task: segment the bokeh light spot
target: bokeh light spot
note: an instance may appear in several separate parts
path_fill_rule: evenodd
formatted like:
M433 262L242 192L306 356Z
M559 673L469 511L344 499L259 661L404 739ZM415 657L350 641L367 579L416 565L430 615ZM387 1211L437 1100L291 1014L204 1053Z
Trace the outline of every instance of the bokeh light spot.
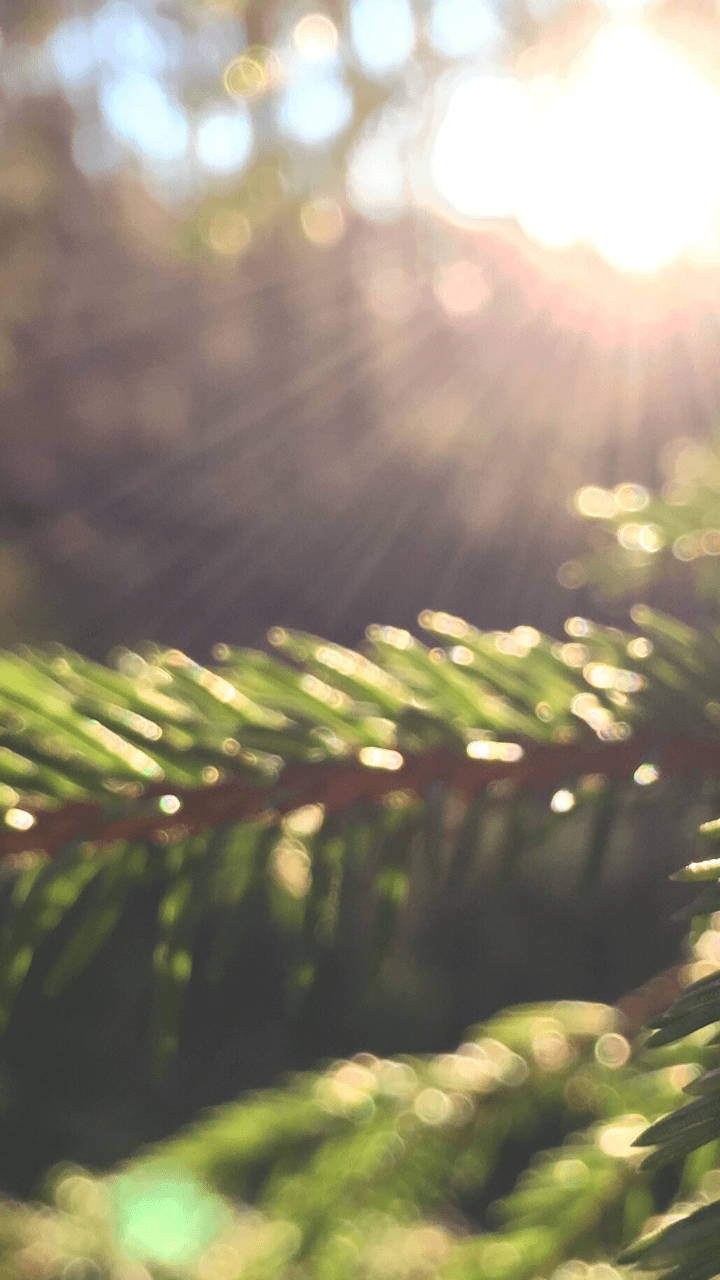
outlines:
M429 21L429 38L436 50L443 55L450 58L466 56L472 54L494 54L501 48L504 40L504 28L493 5L485 0L435 0Z
M319 247L331 247L337 244L344 234L345 222L343 211L338 201L330 197L317 197L304 203L300 211L300 223L305 237L313 244Z
M598 1063L610 1069L618 1069L628 1062L631 1052L631 1047L627 1039L618 1033L610 1032L599 1037L595 1045L594 1054Z
M182 802L178 796L170 794L160 796L158 806L163 814L172 815L178 812L182 806Z
M398 751L372 746L360 748L358 755L360 763L367 767L395 771L401 769L404 763L403 756Z
M633 775L635 783L642 786L650 785L656 782L660 776L660 772L657 766L651 763L646 762L637 767Z
M580 489L574 496L574 505L579 514L587 518L602 519L609 519L617 512L617 500L615 495L611 492L598 486L590 485Z
M90 32L93 49L98 60L116 68L121 62L151 74L163 73L167 65L169 52L167 40L163 40L154 25L142 14L141 7L126 0L108 0L98 10L92 22Z
M108 1185L118 1241L125 1252L138 1260L170 1265L181 1265L195 1260L220 1233L227 1222L227 1210L224 1202L201 1183L187 1175L142 1172L122 1175Z
M435 274L433 290L438 301L446 313L450 316L459 318L473 315L483 308L493 295L485 273L479 265L471 261L461 260L442 266Z
M28 830L35 825L36 819L30 812L20 808L11 808L5 813L4 820L6 825L15 830L22 831Z
M95 58L88 21L78 17L68 19L58 24L48 39L47 48L51 59L60 77L70 85L78 84L87 79L95 69Z
M180 158L186 152L189 136L189 131L184 112L168 95L159 82L150 76L136 71L130 71L102 83L100 90L100 104L106 120L115 133L154 160L166 161Z
M219 172L233 172L242 167L248 160L252 152L253 140L253 128L248 113L239 106L235 112L213 112L205 116L198 125L195 143L197 153L201 163L211 170Z
M406 170L401 159L397 138L370 133L360 138L350 154L347 171L347 187L348 197L354 208L366 218L378 221L388 221L398 216L406 208L408 197Z
M638 1154L634 1151L633 1144L635 1140L647 1126L647 1121L645 1117L638 1114L630 1114L619 1118L603 1127L600 1131L598 1138L598 1144L603 1153L613 1158L626 1158L633 1154Z
M274 51L263 46L252 46L228 64L224 72L223 81L226 90L231 96L245 99L258 97L277 88L282 79L282 69L278 58Z
M617 507L622 510L636 512L641 510L648 506L650 498L647 490L644 486L633 483L622 483L615 488L614 495Z
M524 753L521 744L510 742L500 742L488 739L473 739L466 744L466 753L471 759L492 761L515 762L521 759Z
M575 806L576 800L574 794L570 791L566 789L560 789L553 794L550 803L550 807L552 811L559 814L568 812Z
M351 91L341 76L331 71L315 70L299 74L287 87L280 106L279 121L284 131L306 146L315 147L329 141L343 131L352 119L353 101Z
M248 218L238 210L226 209L217 212L210 219L205 234L206 243L219 255L225 257L238 257L249 247L252 237L252 229Z
M354 0L351 15L351 30L354 47L360 62L368 73L383 76L406 61L413 49L415 38L412 10L407 0Z
M322 827L325 816L325 807L321 804L314 803L305 805L286 814L282 822L283 830L296 837L303 837L315 835Z
M320 13L309 13L299 20L293 31L293 43L302 57L314 61L323 61L333 58L337 52L339 39L337 27L327 15Z
M311 886L312 880L311 861L306 849L298 840L282 839L273 852L271 862L271 874L276 883L286 890L293 898L300 899L306 896Z
M452 1102L448 1094L437 1088L430 1087L420 1091L415 1099L414 1106L415 1113L422 1122L429 1125L441 1125L447 1122L451 1117L453 1109Z

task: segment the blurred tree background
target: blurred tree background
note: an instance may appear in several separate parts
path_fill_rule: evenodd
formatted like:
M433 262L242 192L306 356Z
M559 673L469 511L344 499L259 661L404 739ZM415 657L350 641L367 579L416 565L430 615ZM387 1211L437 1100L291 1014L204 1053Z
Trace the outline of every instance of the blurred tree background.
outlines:
M508 189L510 172L529 163L518 151L517 105L505 91L514 83L553 84L565 93L594 40L622 16L623 4L374 0L327 4L98 2L68 5L7 4L2 77L2 574L5 638L60 636L93 655L149 637L180 644L201 655L217 637L258 644L269 625L288 622L354 643L372 618L409 626L428 603L459 612L481 625L558 627L568 607L554 573L576 543L567 500L583 482L659 481L662 447L677 436L711 432L718 398L716 276L707 244L661 243L658 267L641 226L628 252L581 221L564 229L532 195L524 209ZM718 34L713 5L625 5L688 57L706 56ZM551 154L537 182L560 209L569 206L561 172L576 170L594 138L566 138L565 171ZM611 61L593 90L589 128L606 109L619 70ZM670 151L656 206L679 186ZM605 210L607 222L638 202L625 173L620 208ZM650 59L643 91L657 112L657 70Z

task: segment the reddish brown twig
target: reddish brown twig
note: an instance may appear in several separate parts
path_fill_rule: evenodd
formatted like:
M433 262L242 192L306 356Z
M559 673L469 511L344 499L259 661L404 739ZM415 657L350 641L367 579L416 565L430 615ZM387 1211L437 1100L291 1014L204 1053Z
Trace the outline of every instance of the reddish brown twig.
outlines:
M195 832L224 823L283 814L307 804L322 804L332 815L347 811L359 804L379 804L392 792L407 791L421 796L432 783L442 783L451 791L468 797L481 793L490 783L506 780L518 787L549 791L586 774L600 774L608 778L629 780L640 763L650 760L659 766L663 776L720 775L720 741L636 735L626 742L528 746L519 762L473 760L445 748L406 758L398 771L368 768L358 762L293 764L286 767L278 780L264 787L237 777L199 788L179 788L168 783L151 785L119 815L96 801L73 802L55 810L35 811L35 823L28 831L4 831L0 837L0 858L31 849L53 855L73 838L103 845L116 840L145 839L166 840L173 831ZM170 792L181 802L177 813L171 817L148 805L158 796Z

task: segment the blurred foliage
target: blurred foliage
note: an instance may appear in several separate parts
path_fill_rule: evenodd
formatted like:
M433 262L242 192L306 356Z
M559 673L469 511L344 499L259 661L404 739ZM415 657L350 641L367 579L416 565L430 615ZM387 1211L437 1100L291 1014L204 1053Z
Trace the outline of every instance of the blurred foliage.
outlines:
M714 1197L688 1185L680 1203L673 1203L662 1216L651 1221L642 1236L626 1250L621 1260L676 1280L709 1280L717 1274L720 1239L720 1214ZM684 1086L691 1099L658 1119L636 1137L635 1146L654 1148L640 1166L648 1173L689 1161L704 1162L715 1150L720 1127L717 1060L714 1054L704 1069ZM717 1022L720 1018L720 995L715 964L706 960L698 966L701 974L685 988L669 1009L650 1024L654 1029L645 1047L654 1049L683 1043L686 1036L704 1034L709 1045L718 1046ZM692 909L698 913L697 948L707 957L716 937L713 926L719 922L718 858L692 863L676 876L700 888L700 894ZM700 829L706 837L717 840L720 822L713 820Z
M521 997L614 996L676 955L677 927L657 928L661 872L677 864L697 822L717 811L718 638L645 607L633 611L641 633L628 634L570 617L565 641L547 640L531 627L485 634L451 615L429 611L421 616L431 647L394 627L370 627L364 653L279 628L270 634L274 654L219 646L209 668L174 650L119 651L108 668L59 647L3 653L0 663L2 726L0 773L4 819L2 993L6 1186L28 1191L42 1167L63 1156L101 1165L174 1128L197 1108L329 1054L447 1048L468 1020ZM113 1097L117 1120L103 1115Z
M432 1058L381 1059L369 1054L333 1063L323 1072L295 1077L279 1089L246 1097L101 1179L65 1165L47 1179L45 1206L3 1204L0 1214L0 1259L6 1275L167 1275L167 1270L193 1277L377 1277L404 1278L497 1276L499 1280L528 1280L537 1275L612 1280L612 1257L674 1193L709 1201L720 1194L714 1163L718 1142L676 1168L671 1179L638 1173L634 1142L646 1123L667 1111L715 1056L700 1034L657 1056L650 1069L643 1047L633 1050L618 1014L606 1006L566 1001L508 1011L472 1030L457 1051ZM535 1149L531 1164L515 1183L511 1171Z
M665 449L662 460L664 476L660 492L652 494L641 484L620 484L612 490L589 484L575 494L575 510L591 524L590 534L591 550L584 558L564 565L561 574L571 588L589 583L606 598L645 595L660 581L666 590L686 597L688 585L710 619L716 616L719 582L716 559L720 554L720 461L716 445L697 439L681 438Z

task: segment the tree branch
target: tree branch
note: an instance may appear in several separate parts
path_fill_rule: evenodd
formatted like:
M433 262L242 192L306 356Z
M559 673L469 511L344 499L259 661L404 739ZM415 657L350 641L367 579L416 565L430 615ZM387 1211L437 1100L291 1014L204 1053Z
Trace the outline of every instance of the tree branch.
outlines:
M25 831L6 831L0 834L0 859L30 850L52 856L71 840L83 840L102 846L117 840L150 839L160 843L224 823L255 819L270 821L303 805L321 804L329 814L349 811L358 804L381 804L391 792L404 791L420 797L432 783L441 783L450 791L468 797L479 795L490 783L507 780L514 788L547 790L589 773L629 781L638 765L650 759L665 776L707 775L720 776L720 741L639 734L624 742L558 745L528 745L521 760L514 762L472 760L445 748L406 758L398 771L369 768L356 761L289 764L277 780L265 787L237 778L187 790L170 784L155 784L145 789L141 797L129 802L121 814L95 801L73 802L55 810L36 810L32 827ZM154 806L148 813L148 803L169 792L181 802L175 815L169 816Z

